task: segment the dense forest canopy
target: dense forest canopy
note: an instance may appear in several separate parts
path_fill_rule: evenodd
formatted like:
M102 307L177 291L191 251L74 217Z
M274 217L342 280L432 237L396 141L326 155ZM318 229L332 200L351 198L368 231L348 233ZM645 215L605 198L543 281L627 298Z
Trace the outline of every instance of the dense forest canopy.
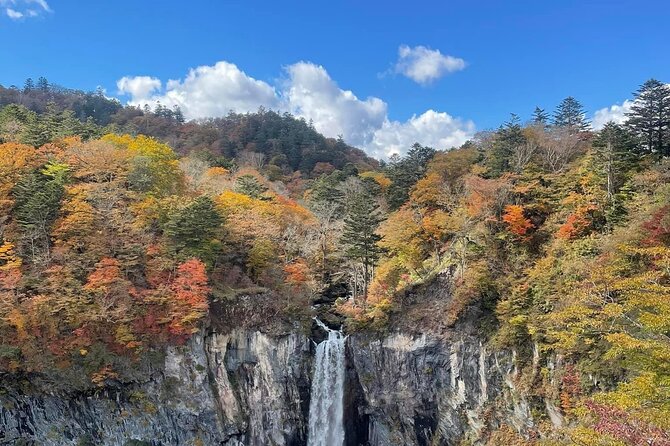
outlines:
M514 115L495 131L483 132L460 147L445 151L416 144L404 155L379 163L341 141L322 137L304 120L266 110L197 122L184 122L179 109L144 110L120 105L100 92L86 93L55 87L42 79L0 92L0 373L70 374L98 387L115 380L132 380L135 361L170 344L184 343L215 310L224 312L240 295L257 296L250 311L261 319L310 319L312 302L336 288L345 290L334 305L350 330L386 330L400 313L407 323L437 332L454 325L469 307L482 308L492 344L516 352L519 384L533 397L533 410L547 397L555 402L566 422L559 429L544 419L527 439L505 424L488 434L490 445L670 445L670 86L652 79L636 90L627 120L593 131L577 98L565 98L552 115L538 107L527 124ZM445 273L456 281L452 298L423 308L405 308L403 295Z
M265 162L272 167L272 174L277 177L299 171L306 176L318 175L324 169L336 168L341 169L348 164L369 169L377 166L377 162L366 156L364 152L345 144L343 140L326 138L317 132L310 123L286 113L282 114L260 108L257 113L240 114L231 112L225 117L186 123L179 107L171 109L158 104L154 109L122 106L118 100L106 97L103 91L88 92L66 89L51 84L42 76L36 83L29 78L22 88L0 86L0 127L0 141L17 141L38 147L56 138L64 136L79 136L85 140L108 133L140 134L157 138L168 143L181 155L197 151L212 159L224 157L230 160L249 153L260 154Z

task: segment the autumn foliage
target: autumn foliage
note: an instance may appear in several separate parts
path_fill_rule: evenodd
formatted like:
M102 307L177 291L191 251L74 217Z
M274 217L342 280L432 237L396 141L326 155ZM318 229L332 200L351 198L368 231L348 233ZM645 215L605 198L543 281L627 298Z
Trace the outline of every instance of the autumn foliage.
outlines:
M506 205L502 219L508 225L509 231L518 236L523 237L527 235L530 230L534 228L533 224L529 219L524 216L524 210L522 206L518 205Z
M170 289L174 296L169 303L171 321L169 327L171 333L175 335L189 335L197 331L197 323L207 314L208 306L208 296L210 289L204 264L199 259L191 259L178 266L175 277L170 285Z
M587 233L587 232L591 226L592 222L589 215L590 207L581 207L569 215L568 216L564 224L558 229L557 236L564 239L574 239Z
M494 132L484 132L462 146L445 152L416 144L406 153L378 165L338 140L289 137L281 128L265 128L261 124L285 120L268 111L253 115L236 115L206 124L184 123L175 139L183 150L188 137L198 149L180 156L164 140L142 135L116 134L50 138L39 148L12 142L0 144L0 373L83 374L94 387L135 378L133 367L172 345L182 345L207 324L245 325L312 323L313 305L344 321L346 331L414 328L445 334L474 314L487 351L514 351L513 384L525 396L534 421L528 433L486 416L477 442L491 444L568 446L670 445L670 384L670 172L667 159L632 146L624 127L608 124L612 134L513 121ZM132 132L154 121L137 116ZM334 305L315 304L333 296ZM219 125L231 126L225 139ZM269 131L278 138L258 138Z

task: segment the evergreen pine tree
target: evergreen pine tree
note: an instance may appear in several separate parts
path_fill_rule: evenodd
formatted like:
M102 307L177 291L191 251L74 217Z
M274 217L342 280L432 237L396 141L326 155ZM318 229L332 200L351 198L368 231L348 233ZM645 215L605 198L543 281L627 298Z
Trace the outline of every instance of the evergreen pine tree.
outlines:
M49 84L46 78L42 76L41 75L38 79L37 84L37 89L43 92L48 92L49 90Z
M605 180L605 186L608 200L612 200L615 195L623 184L627 173L634 167L638 159L637 155L633 152L634 146L634 142L629 132L622 127L611 121L606 124L593 141L593 145L596 161L600 168Z
M24 92L28 92L34 90L34 83L32 79L33 78L27 78L24 84L24 88L23 90Z
M548 124L549 120L549 116L544 109L540 108L541 107L536 106L534 111L533 113L532 122L537 125L545 126Z
M581 103L572 97L567 97L559 104L554 114L553 124L557 127L562 127L570 129L571 133L575 133L579 132L588 131L590 127L585 117L585 112Z
M45 113L37 116L27 124L23 132L21 139L23 143L36 147L40 147L48 142L52 141L60 129L62 116L57 110L55 103L49 101Z
M341 242L346 246L345 255L349 259L360 263L363 267L364 296L367 293L367 289L372 277L373 266L379 261L382 250L378 244L382 237L375 232L383 219L374 200L368 194L362 193L356 196L344 221L344 228Z
M521 127L519 117L515 114L511 114L511 118L498 129L493 145L489 153L487 163L490 176L497 177L510 170L510 162L515 148L526 142L526 138Z
M37 118L36 114L25 107L17 104L10 104L0 109L0 142L19 141L22 135L30 123L34 122Z
M653 152L666 156L670 156L670 87L655 79L649 79L636 92L631 110L627 113L628 119L626 125L641 141L641 151L649 153Z
M86 122L82 125L79 133L83 140L87 140L95 138L102 136L102 132L100 127L96 124L93 117L89 116L86 120Z
M55 138L61 138L69 136L81 136L83 133L83 124L76 118L75 113L71 110L66 110L61 113L57 120L58 128L52 129L52 133Z
M267 187L261 184L254 176L249 174L245 174L237 178L235 186L235 191L239 193L243 194L255 199L264 199L263 194L267 191Z
M30 252L33 262L48 260L50 256L50 232L51 226L57 217L60 209L60 204L65 192L64 186L68 179L68 166L60 163L49 163L42 169L25 176L19 181L13 191L16 202L16 218L20 228L25 251Z
M387 176L391 179L392 183L388 191L387 201L392 210L397 209L408 200L410 190L417 181L422 178L426 171L428 164L436 152L434 149L415 143L405 157L401 158L395 154L390 157L386 172Z
M337 171L329 175L322 175L314 181L310 191L310 201L314 203L330 203L334 206L338 213L343 212L344 208L344 194L338 187L341 180Z
M183 113L181 109L177 104L173 108L173 116L176 121L181 124L185 122L185 119Z
M187 256L195 256L210 262L219 243L214 239L222 225L223 221L210 197L201 196L185 207L170 213L164 228L164 233L170 238L175 249Z

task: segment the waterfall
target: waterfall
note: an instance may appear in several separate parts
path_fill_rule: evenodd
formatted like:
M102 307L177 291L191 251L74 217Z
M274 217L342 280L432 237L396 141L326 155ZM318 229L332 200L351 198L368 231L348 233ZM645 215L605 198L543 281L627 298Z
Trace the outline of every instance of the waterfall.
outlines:
M328 333L328 338L317 345L316 351L314 372L312 380L309 419L308 446L342 446L344 441L343 412L343 403L345 364L345 338L341 331L332 330L316 318L316 323Z

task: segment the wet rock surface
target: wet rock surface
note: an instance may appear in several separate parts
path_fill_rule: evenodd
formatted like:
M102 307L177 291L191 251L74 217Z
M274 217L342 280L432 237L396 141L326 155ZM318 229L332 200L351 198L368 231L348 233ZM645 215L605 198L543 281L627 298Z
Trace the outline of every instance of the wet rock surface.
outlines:
M154 372L149 381L81 394L50 394L46 388L22 388L6 379L0 392L0 445L26 444L46 446L69 445L104 445L115 446L138 445L303 445L306 438L305 422L308 405L310 362L310 342L308 338L296 332L282 337L270 337L258 332L235 331L225 335L195 336L186 346L167 349L163 370Z
M251 327L223 330L214 325L209 333L196 335L185 346L169 348L160 364L154 364L145 379L130 383L110 383L106 388L84 391L60 391L38 379L23 378L20 383L8 376L0 377L0 445L29 445L52 446L69 445L138 446L206 445L295 446L307 444L311 385L315 347L324 335L323 330L295 329L266 332ZM487 346L477 311L473 311L454 326L447 329L410 328L407 318L401 319L385 334L357 333L347 336L345 354L344 429L346 446L435 445L457 445L464 439L479 445L488 430L504 421L523 433L529 431L534 425L528 398L520 388L514 352L495 350ZM422 299L448 299L448 287L439 281L433 286L407 297L423 305ZM561 423L560 413L550 401L539 401L552 423Z

